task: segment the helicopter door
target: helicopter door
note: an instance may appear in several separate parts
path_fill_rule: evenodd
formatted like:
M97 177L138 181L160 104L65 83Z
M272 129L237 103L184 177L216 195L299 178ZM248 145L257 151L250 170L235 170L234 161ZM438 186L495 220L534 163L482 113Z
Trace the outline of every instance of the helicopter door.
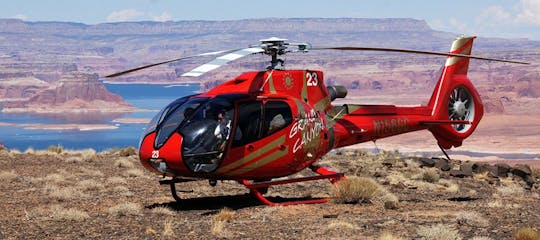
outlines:
M270 174L274 171L284 172L289 170L287 166L281 166L282 161L277 161L286 156L287 148L283 148L286 143L286 138L289 132L282 130L291 126L292 120L292 114L291 109L285 101L279 101L269 100L264 102L262 101L252 101L239 103L237 106L237 120L234 129L234 139L232 142L232 146L222 167L220 173L235 175L252 171L256 176L265 178L266 174ZM255 171L254 170L259 169L264 172Z

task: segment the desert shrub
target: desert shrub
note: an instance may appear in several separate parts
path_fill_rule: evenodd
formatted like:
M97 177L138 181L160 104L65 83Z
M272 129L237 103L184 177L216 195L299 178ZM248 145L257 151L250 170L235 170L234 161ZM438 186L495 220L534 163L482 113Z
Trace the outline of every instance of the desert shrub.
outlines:
M46 149L50 152L59 154L63 152L63 147L60 145L51 145Z
M429 240L461 240L462 238L458 231L450 226L441 224L436 224L438 225L428 226L429 227L423 226L419 226L417 230L417 234L419 235L420 239Z
M108 209L108 213L114 216L132 216L141 215L141 212L142 208L139 204L127 202L126 203L122 203L115 206L111 207Z
M521 228L516 232L515 236L515 240L536 240L540 239L540 233L536 231L532 228Z
M370 202L379 194L383 191L381 186L377 182L370 178L364 177L349 177L345 179L338 182L333 191L332 196L335 202L340 203L366 203Z

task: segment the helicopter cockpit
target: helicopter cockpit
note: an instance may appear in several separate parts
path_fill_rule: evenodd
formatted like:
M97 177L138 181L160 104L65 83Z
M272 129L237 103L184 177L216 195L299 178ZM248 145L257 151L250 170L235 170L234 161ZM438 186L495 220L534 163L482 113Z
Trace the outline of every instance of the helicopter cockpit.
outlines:
M228 142L231 138L232 124L235 116L234 103L235 100L246 97L246 95L223 95L212 98L202 97L193 97L189 96L178 99L170 104L158 113L150 122L144 134L144 136L156 130L156 136L154 142L154 148L159 149L166 144L168 139L176 132L182 136L182 142L181 147L182 159L186 166L193 172L206 173L215 171L223 159L223 154Z

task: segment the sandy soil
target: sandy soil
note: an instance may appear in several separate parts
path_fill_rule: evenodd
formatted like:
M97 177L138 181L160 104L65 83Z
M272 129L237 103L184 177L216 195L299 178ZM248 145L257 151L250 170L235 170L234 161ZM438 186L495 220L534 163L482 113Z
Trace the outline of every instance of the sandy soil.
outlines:
M192 182L178 185L178 189L194 191L180 194L185 200L177 204L171 197L168 188L157 184L159 177L144 171L131 151L115 151L97 154L90 150L58 154L47 152L12 153L0 150L0 192L0 238L5 239L262 239L377 239L386 233L397 239L417 239L423 236L422 226L433 232L449 229L466 240L476 236L486 236L492 239L511 239L518 229L528 226L540 231L540 190L537 183L531 190L525 190L523 180L510 178L495 179L481 173L472 178L453 178L445 172L420 168L414 161L400 158L387 152L377 155L369 155L362 152L348 151L341 155L329 155L320 162L345 172L349 176L366 176L377 181L381 188L399 199L397 209L387 208L377 197L366 203L352 204L329 203L283 207L267 207L247 195L248 191L235 182L220 182L213 188L205 181ZM273 200L330 196L332 187L328 182L320 181L271 188L268 194ZM300 175L311 174L303 171Z

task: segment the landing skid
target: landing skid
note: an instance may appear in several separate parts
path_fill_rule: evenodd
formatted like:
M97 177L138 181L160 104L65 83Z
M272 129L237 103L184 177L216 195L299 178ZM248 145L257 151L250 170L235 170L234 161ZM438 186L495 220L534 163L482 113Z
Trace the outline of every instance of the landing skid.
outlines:
M240 180L239 182L249 189L251 194L257 198L263 203L269 206L283 206L303 204L314 204L327 202L328 198L323 198L304 200L281 202L277 203L271 201L263 195L270 186L282 185L286 184L327 179L333 184L337 183L341 179L345 178L343 173L339 173L323 166L315 166L313 165L309 168L320 175L296 178L275 181L255 182L253 183L248 180ZM163 179L159 181L160 185L169 185L170 187L172 196L177 202L181 202L182 199L178 196L178 192L175 185L177 183L196 181L196 179L180 178L173 178L171 179ZM179 191L182 192L194 192L191 190L189 191Z
M269 206L283 206L303 204L314 204L327 202L329 200L326 198L313 199L307 200L303 200L283 202L276 203L271 201L263 195L270 186L281 185L293 183L311 181L325 179L329 179L330 182L334 184L338 181L344 178L344 174L335 172L335 171L325 167L321 166L311 166L310 169L321 175L281 180L251 183L247 180L242 180L239 182L249 189L251 194L258 198L261 202Z

